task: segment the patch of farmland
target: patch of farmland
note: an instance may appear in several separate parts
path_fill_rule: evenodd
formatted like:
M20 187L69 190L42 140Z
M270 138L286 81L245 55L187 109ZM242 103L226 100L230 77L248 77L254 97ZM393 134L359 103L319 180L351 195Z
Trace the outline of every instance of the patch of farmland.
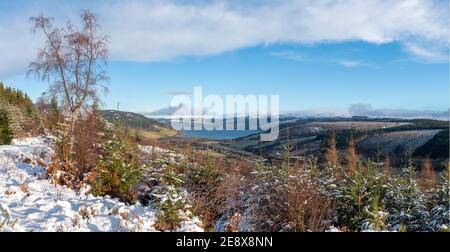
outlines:
M325 129L336 130L348 130L352 129L362 131L366 131L385 128L389 128L407 125L411 125L413 123L405 122L385 122L379 121L381 122L363 121L343 121L339 122L313 122L306 124L310 126L320 127Z
M434 137L440 130L412 130L410 131L405 131L391 132L385 133L378 135L374 135L359 143L357 146L360 149L371 151L376 151L379 144L380 152L385 153L402 152L409 149L410 145L413 151L426 143Z

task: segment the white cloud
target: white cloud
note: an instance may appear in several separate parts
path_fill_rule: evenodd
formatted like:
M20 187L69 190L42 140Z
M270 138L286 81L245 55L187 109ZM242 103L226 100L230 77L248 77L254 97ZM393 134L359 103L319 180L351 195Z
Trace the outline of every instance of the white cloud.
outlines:
M286 115L299 116L319 116L326 117L341 116L345 117L356 116L366 116L378 118L429 118L443 120L448 120L450 109L444 110L422 109L403 109L381 108L373 108L371 104L363 103L358 103L356 104L352 104L347 108L320 108L298 111L291 111L282 113Z
M448 2L438 0L351 0L345 1L323 0L305 0L241 1L187 1L157 1L131 0L127 1L109 1L97 2L91 6L81 6L60 4L56 8L49 2L7 16L15 15L14 21L0 17L0 53L3 60L11 63L0 65L0 76L23 68L34 55L35 39L29 37L27 18L37 12L43 12L64 21L69 13L77 13L79 9L89 7L99 14L105 31L111 35L111 59L116 60L139 61L152 61L169 60L183 56L209 56L245 47L283 43L303 44L350 41L358 40L377 44L395 42L402 44L407 52L420 59L437 61L441 59L448 50Z
M363 65L364 65L364 63L360 61L346 60L340 60L342 61L337 62L341 65L345 67L352 68L359 67Z

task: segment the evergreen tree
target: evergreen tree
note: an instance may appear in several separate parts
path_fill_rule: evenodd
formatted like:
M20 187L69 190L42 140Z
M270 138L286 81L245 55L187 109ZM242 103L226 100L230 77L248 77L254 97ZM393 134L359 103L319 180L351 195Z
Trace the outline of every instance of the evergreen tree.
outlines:
M96 168L97 176L93 184L94 192L98 195L109 195L112 197L116 197L125 202L134 202L135 198L133 194L133 188L140 178L141 170L138 166L138 159L137 154L138 148L136 144L130 140L130 138L124 130L122 121L116 121L114 125L113 131L109 133L108 139L102 148L102 154Z
M11 142L13 138L13 133L11 127L10 129L9 121L9 117L8 112L4 109L0 109L0 145L9 144L11 144Z
M53 97L50 102L48 114L47 113L46 120L47 126L50 130L54 130L56 125L61 122L63 121L62 111L60 109L57 99L54 97Z
M427 211L425 198L417 181L416 169L410 160L402 171L403 173L401 177L393 180L391 182L388 186L388 190L385 199L385 204L389 213L388 222L390 225L396 229L404 228L409 232L421 231L425 230L428 217L428 211Z
M339 155L336 144L337 146L336 135L334 131L333 131L331 135L328 143L328 147L326 149L325 156L325 160L327 163L327 168L326 166L327 173L328 173L334 178L332 179L338 180L341 178L342 172L342 168L340 165Z
M355 171L357 164L357 158L355 146L354 142L353 135L351 135L348 141L347 154L346 158L347 160L347 170L346 172L350 175L356 174L354 173L357 171Z
M336 207L338 218L338 225L343 226L352 230L357 230L364 229L363 224L369 220L374 220L373 212L380 210L379 197L383 194L382 179L382 175L373 163L369 160L366 167L362 169L362 162L356 162L355 169L353 174L346 174L337 188L338 193L335 193ZM370 223L379 226L379 222L377 223L374 222Z
M176 230L179 226L182 220L180 214L186 207L184 200L181 196L182 194L182 186L184 185L184 181L182 175L175 171L180 168L178 164L169 164L171 163L165 165L157 176L159 177L160 183L160 188L161 192L156 192L167 196L163 199L161 199L156 206L158 210L157 220L154 226L159 230Z
M434 206L430 211L430 215L429 220L427 224L427 231L450 231L450 206L449 202L450 196L449 192L450 186L450 162L446 169L443 173L441 178L442 182L433 190L432 194L432 198L430 204Z

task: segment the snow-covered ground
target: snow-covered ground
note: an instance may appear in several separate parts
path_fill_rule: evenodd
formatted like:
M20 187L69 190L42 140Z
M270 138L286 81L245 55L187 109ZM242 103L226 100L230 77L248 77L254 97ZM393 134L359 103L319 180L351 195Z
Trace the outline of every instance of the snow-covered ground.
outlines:
M52 184L50 180L44 179L45 167L51 156L52 151L49 138L44 137L15 140L12 146L0 146L0 231L129 231L156 231L153 225L156 221L157 211L150 206L143 206L138 203L130 206L109 197L96 197L83 191L77 192L62 186ZM198 232L203 231L197 218L191 218L182 222L180 228L176 231L191 231Z

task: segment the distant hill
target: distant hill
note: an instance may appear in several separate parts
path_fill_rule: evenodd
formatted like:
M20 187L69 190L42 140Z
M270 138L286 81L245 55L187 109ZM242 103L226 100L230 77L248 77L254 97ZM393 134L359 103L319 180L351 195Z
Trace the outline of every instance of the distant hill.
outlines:
M181 108L184 106L180 104L179 106L172 107L168 107L157 110L151 112L143 113L144 115L149 117L164 118L172 116L173 114Z
M101 112L104 119L112 124L117 118L123 121L126 127L138 130L143 137L149 139L168 137L170 137L178 135L178 132L168 127L164 124L154 119L149 118L141 114L130 112L121 111L113 110L102 110Z
M439 161L449 160L449 121L415 119L413 120L400 119L338 118L312 118L308 119L299 119L295 121L280 124L280 132L278 140L271 142L260 142L260 133L224 142L225 146L263 156L270 159L283 159L283 147L289 144L292 148L292 157L304 157L311 154L319 157L323 154L332 131L336 132L337 147L343 151L347 148L348 140L351 134L354 139L358 154L370 157L375 157L378 150L384 155L391 155L397 157L398 161L411 147L414 157L420 159L428 156Z

